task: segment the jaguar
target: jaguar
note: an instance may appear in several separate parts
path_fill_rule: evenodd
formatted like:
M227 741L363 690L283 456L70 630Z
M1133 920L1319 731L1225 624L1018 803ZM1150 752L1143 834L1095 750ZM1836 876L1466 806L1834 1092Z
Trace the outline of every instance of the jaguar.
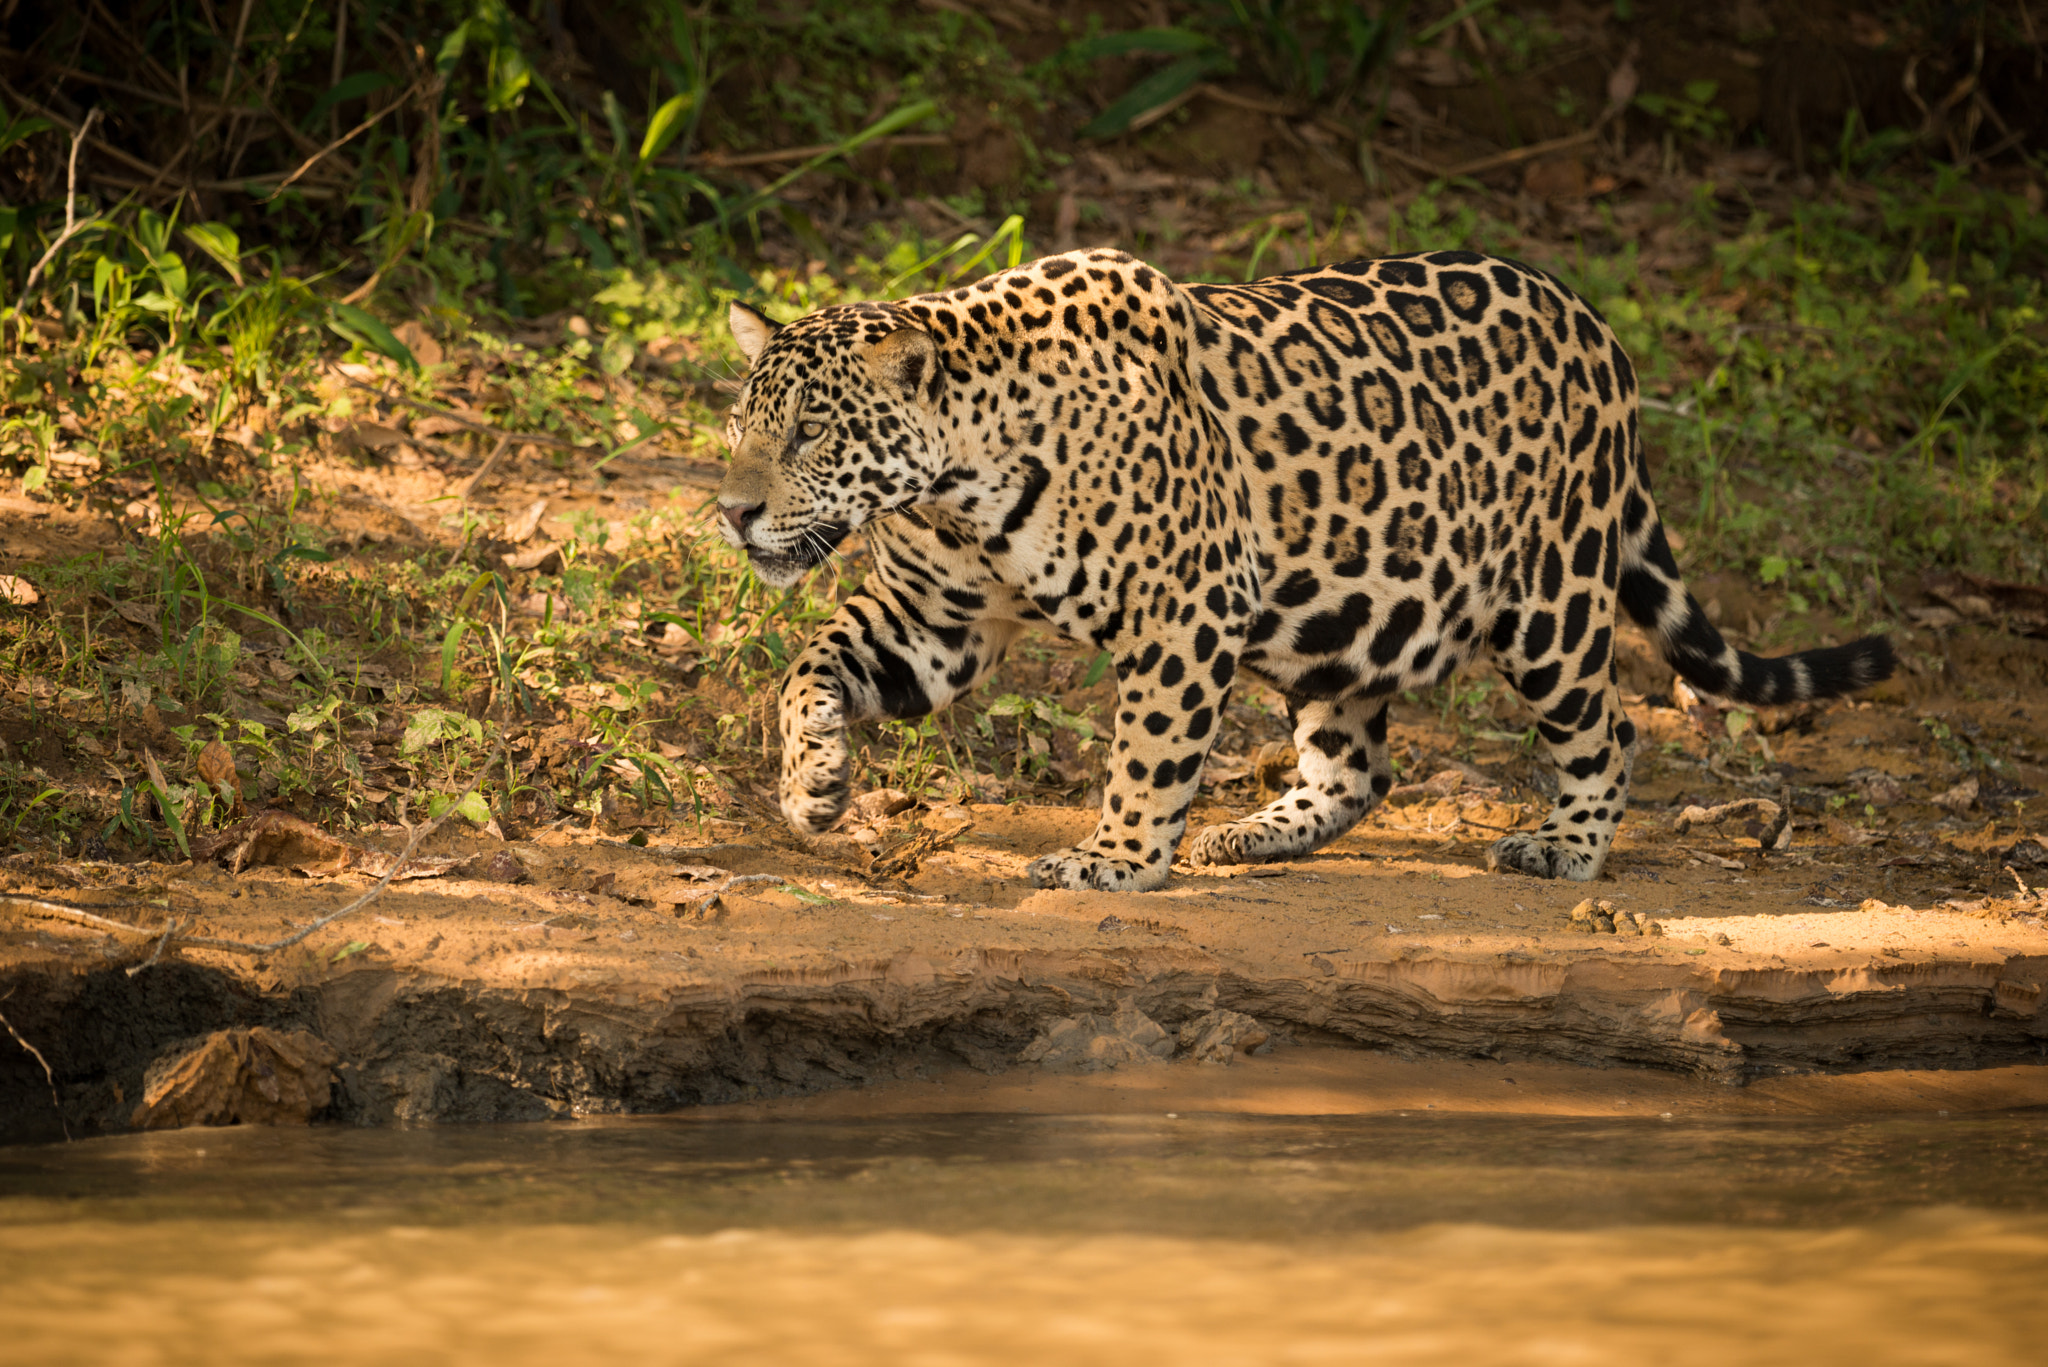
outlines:
M1701 692L1756 706L1840 696L1888 678L1895 656L1882 636L1766 659L1731 647L1685 586L1651 496L1634 369L1604 317L1550 274L1511 260L1455 250L1358 260L1236 284L1183 284L1117 250L1094 249L1043 258L938 294L824 308L782 325L736 301L728 322L749 368L726 422L731 460L717 497L719 531L769 585L791 586L860 530L871 551L865 579L796 655L779 689L780 810L799 833L826 832L849 806L849 723L927 715L985 681L1018 635L1037 623L1111 654L1118 693L1101 814L1091 837L1028 865L1035 886L1144 891L1166 882L1232 688L1258 679L1288 700L1300 782L1258 811L1195 833L1184 855L1191 865L1256 863L1302 856L1350 830L1392 788L1388 702L1484 657L1525 702L1556 770L1556 796L1545 821L1492 843L1489 868L1580 881L1599 876L1626 806L1636 729L1621 708L1616 669L1616 614L1640 624L1676 672Z

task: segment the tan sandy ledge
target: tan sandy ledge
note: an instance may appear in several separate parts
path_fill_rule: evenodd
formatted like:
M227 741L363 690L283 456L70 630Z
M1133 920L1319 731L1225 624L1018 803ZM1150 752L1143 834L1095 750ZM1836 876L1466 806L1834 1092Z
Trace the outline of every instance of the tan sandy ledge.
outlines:
M178 1051L214 1031L260 1026L334 1060L324 1117L365 1124L649 1112L804 1095L967 1068L1016 1080L1115 1071L1137 1088L1240 1088L1305 1045L1338 1045L1445 1069L1508 1062L1632 1070L1724 1085L1813 1073L2014 1069L2021 1078L2048 1076L2048 932L2030 898L1916 905L1814 896L1815 872L1790 860L1736 874L1680 856L1616 858L1617 874L1589 887L1484 873L1476 862L1341 851L1270 868L1179 872L1164 891L1139 895L1029 890L1017 875L1046 832L995 830L936 855L894 892L834 878L830 861L777 846L647 847L556 836L494 849L519 861L520 884L447 877L398 882L371 907L291 951L262 959L190 948L131 975L139 950L53 920L0 919L0 1013L51 1069L0 1039L0 1139L46 1137L59 1111L74 1133L125 1128ZM11 889L113 905L155 887L204 934L266 939L355 895L361 878L309 879L285 868L129 870L93 884L86 871L15 865ZM736 888L708 906L696 877L708 869L790 878ZM1628 933L1589 933L1571 909L1590 896ZM242 1044L241 1065L260 1091L267 1062Z

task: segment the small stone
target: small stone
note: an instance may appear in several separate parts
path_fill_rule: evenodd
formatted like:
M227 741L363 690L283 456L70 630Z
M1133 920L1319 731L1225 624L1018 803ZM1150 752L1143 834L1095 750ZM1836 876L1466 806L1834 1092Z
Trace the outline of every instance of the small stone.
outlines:
M1616 933L1615 921L1610 917L1603 914L1597 914L1591 919L1596 933L1611 934Z
M1585 899L1576 904L1570 911L1570 919L1575 922L1587 922L1592 919L1595 909L1595 902L1591 899Z
M1726 947L1732 945L1730 938L1724 933L1717 933L1712 936L1712 943L1718 946Z
M1185 1056L1202 1063L1227 1064L1239 1053L1254 1053L1270 1041L1270 1031L1251 1016L1219 1008L1183 1023L1178 1032L1178 1042Z
M1099 933L1116 933L1122 931L1126 924L1122 919L1112 913L1104 917L1098 924L1096 928Z

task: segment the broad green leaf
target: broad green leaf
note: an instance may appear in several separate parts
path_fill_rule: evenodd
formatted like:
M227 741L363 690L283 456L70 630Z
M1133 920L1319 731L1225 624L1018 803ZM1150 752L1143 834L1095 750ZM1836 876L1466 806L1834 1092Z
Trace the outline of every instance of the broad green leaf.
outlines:
M1172 55L1216 52L1220 47L1212 38L1181 28L1148 28L1132 31L1099 35L1075 42L1066 49L1064 56L1082 60L1091 60L1134 53L1154 53Z
M639 152L639 162L644 165L660 155L683 130L697 99L695 92L686 92L670 98L657 109L646 130Z
M419 364L407 346L396 337L386 325L362 309L338 301L329 303L330 327L345 338L368 346L411 370L419 370Z
M482 826L492 819L488 805L480 792L472 790L457 803L455 809L458 815L475 825Z
M468 718L443 708L427 707L422 709L410 720L400 743L401 753L414 754L444 740L459 738L466 733Z
M238 235L227 225L215 222L187 225L184 229L185 236L224 269L238 287L244 283L240 265L241 252Z
M472 624L467 618L457 618L451 625L444 637L441 652L441 689L444 694L452 693L455 668L463 636Z
M1206 76L1227 70L1230 64L1227 58L1212 53L1182 57L1140 81L1081 130L1081 136L1089 138L1110 138L1125 132L1138 120L1181 96Z
M1765 555L1760 562L1759 575L1761 582L1768 585L1780 581L1790 570L1790 562L1784 557L1776 555Z

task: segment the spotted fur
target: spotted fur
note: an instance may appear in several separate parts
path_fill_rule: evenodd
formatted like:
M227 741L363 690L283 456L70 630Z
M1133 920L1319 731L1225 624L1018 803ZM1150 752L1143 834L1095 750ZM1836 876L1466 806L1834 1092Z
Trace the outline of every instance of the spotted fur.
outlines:
M1756 704L1835 696L1885 679L1894 661L1882 638L1767 661L1732 649L1684 588L1649 494L1633 370L1604 320L1551 276L1516 262L1457 252L1357 261L1235 286L1177 284L1126 254L1097 250L1048 258L943 294L823 310L782 328L736 304L733 329L754 366L731 416L732 468L720 495L724 533L771 583L792 583L856 528L870 529L875 568L800 654L781 689L782 810L799 831L827 830L850 800L847 722L926 714L980 683L1026 623L1041 622L1112 653L1120 692L1104 808L1090 838L1029 866L1038 885L1141 890L1164 882L1230 689L1245 672L1269 682L1292 703L1302 784L1255 813L1197 833L1187 855L1196 864L1276 860L1312 851L1351 828L1390 788L1386 700L1487 655L1530 706L1557 768L1559 795L1545 823L1495 842L1490 864L1543 877L1596 877L1625 806L1635 730L1618 705L1613 634L1617 607L1647 628L1677 671L1705 691Z

